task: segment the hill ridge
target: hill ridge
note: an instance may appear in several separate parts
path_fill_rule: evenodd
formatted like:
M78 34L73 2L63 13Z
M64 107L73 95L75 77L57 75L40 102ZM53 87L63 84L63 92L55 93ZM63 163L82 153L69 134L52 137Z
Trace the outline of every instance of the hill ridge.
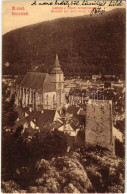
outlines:
M43 64L42 66L39 66L38 71L45 72L49 70L54 63L55 58L55 54L58 53L61 66L66 75L78 75L91 72L96 73L101 72L105 74L110 73L115 74L124 73L125 69L125 9L117 9L106 13L100 16L84 16L72 17L60 18L49 21L39 22L39 23L23 27L9 32L3 35L3 74L26 74L27 69L31 69L31 66L37 66ZM7 68L4 64L8 61L11 65Z

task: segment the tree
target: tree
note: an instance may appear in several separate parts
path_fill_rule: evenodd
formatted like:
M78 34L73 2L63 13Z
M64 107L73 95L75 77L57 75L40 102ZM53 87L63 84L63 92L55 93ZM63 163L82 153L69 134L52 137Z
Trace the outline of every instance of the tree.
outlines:
M42 131L35 134L31 143L32 143L32 153L37 156L42 156L42 154L44 158L50 158L51 156L65 153L67 149L67 144L66 135L62 132L60 132L56 130L54 131Z

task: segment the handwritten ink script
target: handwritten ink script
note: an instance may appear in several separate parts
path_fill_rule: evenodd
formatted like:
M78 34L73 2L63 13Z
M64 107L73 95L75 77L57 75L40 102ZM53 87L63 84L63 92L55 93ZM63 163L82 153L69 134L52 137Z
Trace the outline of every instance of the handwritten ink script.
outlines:
M50 0L44 1L45 0L40 1L34 0L34 2L30 5L34 6L39 5L45 6L43 5L56 6L65 6L69 7L74 6L91 6L93 7L90 13L90 17L91 16L95 14L99 14L97 13L103 14L109 6L110 7L118 7L122 6L123 2L123 0L116 0L102 1L98 1L84 0L80 1L82 0L54 0L48 1Z
M92 16L94 14L101 13L102 14L106 11L100 7L96 7L98 8L93 8L91 12L90 11L90 16Z

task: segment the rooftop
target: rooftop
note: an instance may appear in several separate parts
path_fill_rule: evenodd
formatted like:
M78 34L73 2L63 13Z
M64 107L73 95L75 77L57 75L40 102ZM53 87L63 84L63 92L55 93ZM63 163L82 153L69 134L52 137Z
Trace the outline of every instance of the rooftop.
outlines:
M70 114L77 114L77 113L79 110L81 108L74 105L73 105L68 107L66 112Z
M51 81L49 80L49 76L48 73L32 72L28 72L25 76L20 85L22 87L33 89L37 90L37 91L43 87L43 84L46 79L47 82Z
M52 124L55 116L56 110L43 110L43 113L41 113L36 122L39 127L42 127L47 125Z

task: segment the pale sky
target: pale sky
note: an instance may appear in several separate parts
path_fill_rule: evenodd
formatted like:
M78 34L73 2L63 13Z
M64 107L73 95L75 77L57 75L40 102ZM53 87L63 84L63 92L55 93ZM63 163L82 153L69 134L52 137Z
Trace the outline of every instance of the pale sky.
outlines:
M69 13L53 13L51 12L52 8L52 6L40 5L33 6L31 5L34 1L35 0L31 1L24 0L26 1L22 1L16 0L18 1L3 1L2 6L2 34L4 34L12 30L25 26L32 24L38 23L40 22L49 20L61 17L69 17L85 15L89 15L88 10L87 8L85 12L86 13L73 13L69 11ZM29 15L28 16L20 15L12 15L12 8L13 6L18 7L23 7L26 9L23 11L14 11L17 12L28 12ZM108 11L112 9L112 8L116 8L116 6L114 6L109 8L110 7L105 8L106 11ZM119 7L122 8L126 6L126 2L122 2L122 6ZM47 0L48 1L41 0L43 1L39 1L40 2L50 2ZM63 6L63 9L64 7L68 7L67 6ZM57 6L58 7L62 7L62 6ZM74 6L72 7L76 7L78 6ZM83 6L81 7L85 7L86 6ZM91 7L89 6L88 6L87 7ZM38 0L37 2L38 4Z

